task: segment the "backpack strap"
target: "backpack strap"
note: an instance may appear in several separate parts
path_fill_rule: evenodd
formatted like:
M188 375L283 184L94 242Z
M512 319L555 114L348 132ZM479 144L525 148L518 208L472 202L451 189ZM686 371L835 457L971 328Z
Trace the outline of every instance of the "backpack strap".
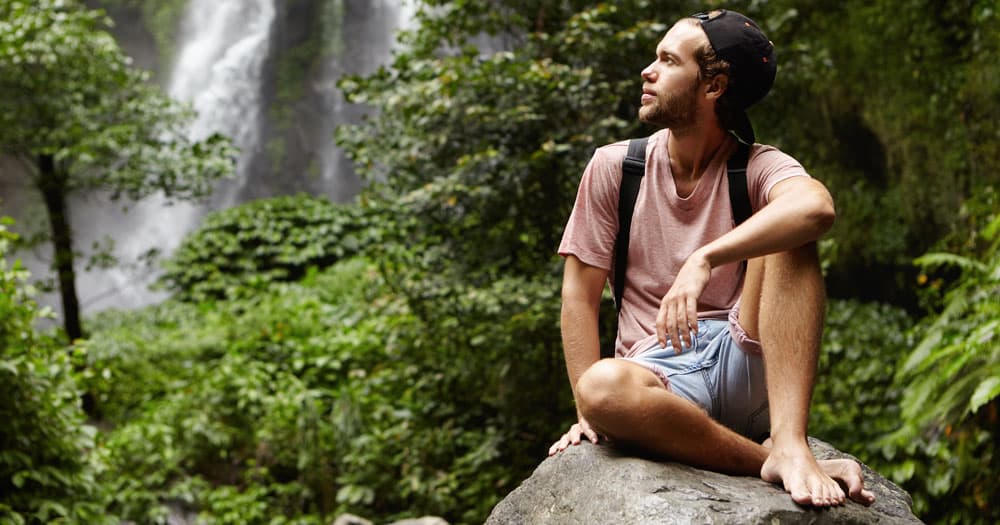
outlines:
M623 161L623 173L620 185L618 208L619 228L615 243L615 258L614 299L617 310L621 311L628 255L630 230L634 208L642 179L645 173L646 153L646 148L648 137L630 140L627 153Z
M727 163L727 172L731 207L734 219L734 227L739 225L752 215L752 210L748 192L746 172L750 150L750 146L738 141L738 148L730 157Z
M621 180L618 207L619 227L615 242L614 279L614 299L617 310L621 311L625 281L631 224L635 204L642 179L645 173L645 160L648 137L630 140L627 153L623 161L623 175ZM750 150L750 146L738 141L738 148L727 161L727 173L730 202L734 220L734 227L739 225L753 214L748 192L746 172ZM746 261L742 262L745 271Z

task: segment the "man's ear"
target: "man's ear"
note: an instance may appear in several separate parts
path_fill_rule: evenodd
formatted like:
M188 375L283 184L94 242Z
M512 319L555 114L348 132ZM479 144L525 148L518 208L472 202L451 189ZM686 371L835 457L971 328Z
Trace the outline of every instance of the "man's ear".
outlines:
M728 86L728 75L720 74L712 78L708 83L706 93L706 97L717 99L724 94Z

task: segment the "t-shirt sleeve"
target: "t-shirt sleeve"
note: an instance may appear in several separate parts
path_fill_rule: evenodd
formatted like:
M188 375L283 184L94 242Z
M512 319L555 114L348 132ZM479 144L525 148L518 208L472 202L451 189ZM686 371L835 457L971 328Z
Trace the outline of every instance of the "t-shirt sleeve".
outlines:
M809 177L806 171L799 162L789 155L771 146L765 146L757 145L754 150L748 162L748 191L753 208L755 212L764 207L768 202L768 194L777 183L792 177L802 176Z
M586 264L607 270L611 269L613 257L614 245L618 227L617 206L621 176L621 162L624 157L624 149L615 146L607 146L597 150L583 173L573 210L567 223L558 251L563 256L574 255ZM619 149L622 149L621 156L617 155Z

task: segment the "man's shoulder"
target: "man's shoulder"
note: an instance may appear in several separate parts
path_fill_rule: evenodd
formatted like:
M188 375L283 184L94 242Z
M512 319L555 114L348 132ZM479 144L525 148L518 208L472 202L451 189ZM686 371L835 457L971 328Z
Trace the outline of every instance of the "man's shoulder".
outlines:
M594 159L603 162L620 165L624 158L628 150L629 142L633 139L625 139L619 141L603 145L596 149L594 155ZM660 130L648 136L647 151L657 143L662 137L666 130Z
M749 160L751 162L781 162L788 161L799 163L793 156L785 152L776 146L768 144L755 143L751 149Z
M621 162L624 158L627 152L629 140L627 139L603 145L596 148L593 157L595 161L610 162Z

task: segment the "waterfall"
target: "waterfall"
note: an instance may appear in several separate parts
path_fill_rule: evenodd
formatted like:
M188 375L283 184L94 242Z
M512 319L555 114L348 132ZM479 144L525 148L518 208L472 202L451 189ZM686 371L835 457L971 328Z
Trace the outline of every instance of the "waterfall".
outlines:
M324 195L341 202L352 198L361 187L349 162L333 143L333 127L359 120L364 109L346 103L335 84L345 74L369 74L390 60L396 30L412 20L412 0L188 0L175 44L175 61L162 75L165 90L173 97L191 104L198 115L189 133L196 140L217 132L230 137L241 151L235 178L220 181L208 203L170 203L158 195L128 204L127 214L106 195L74 195L69 204L77 252L91 252L96 244L110 249L119 262L111 268L85 268L86 261L78 258L77 285L82 311L87 314L109 308L132 309L161 301L167 294L148 289L159 275L158 265L144 264L144 255L153 250L165 257L177 248L184 236L194 230L206 213L242 203L249 199L301 192ZM317 37L321 43L312 63L305 66L300 98L293 100L274 96L282 62L301 43ZM0 195L10 210L10 197L20 204L13 214L21 224L35 223L41 200L29 205L21 176L0 186ZM51 255L39 250L19 254L37 278L49 276ZM48 292L37 299L60 311L58 294ZM150 43L121 41L122 48L149 47ZM276 114L290 115L290 128L274 120ZM125 19L120 26L143 22Z
M190 133L193 139L201 140L216 132L230 137L241 150L234 184L221 184L213 199L216 207L231 206L246 178L243 173L259 147L262 106L262 80L263 66L268 55L271 30L275 15L274 0L192 0L188 7L180 38L181 46L168 91L174 98L192 103L198 115Z
M210 206L216 209L231 206L245 178L242 173L259 146L262 107L261 84L264 63L268 55L271 28L275 15L274 0L190 0L184 17L178 41L178 54L167 91L175 99L192 104L197 114L190 131L191 139L201 140L216 132L228 136L241 151L235 178L218 184ZM78 290L83 311L98 311L109 307L135 308L163 300L167 293L148 289L160 274L156 266L141 263L153 250L163 257L175 250L185 235L194 229L206 210L204 205L183 202L171 204L161 195L154 195L133 204L124 216L113 204L88 199L74 203L74 223L100 225L85 230L114 238L113 251L119 262L115 267L78 272ZM78 246L87 247L100 240L91 238L78 226Z
M329 146L335 127L346 122L356 122L360 116L359 108L349 105L336 85L337 81L347 74L368 75L373 73L388 60L395 45L395 32L400 29L409 29L408 25L414 18L415 0L366 0L366 16L356 19L350 14L351 3L345 5L343 0L335 0L328 3L323 17L322 36L331 55L323 65L319 81L315 87L321 98L324 118L315 133L315 142L320 145L317 152L320 162L320 191L336 201L343 201L359 192L360 183L353 174L348 161L341 150Z

